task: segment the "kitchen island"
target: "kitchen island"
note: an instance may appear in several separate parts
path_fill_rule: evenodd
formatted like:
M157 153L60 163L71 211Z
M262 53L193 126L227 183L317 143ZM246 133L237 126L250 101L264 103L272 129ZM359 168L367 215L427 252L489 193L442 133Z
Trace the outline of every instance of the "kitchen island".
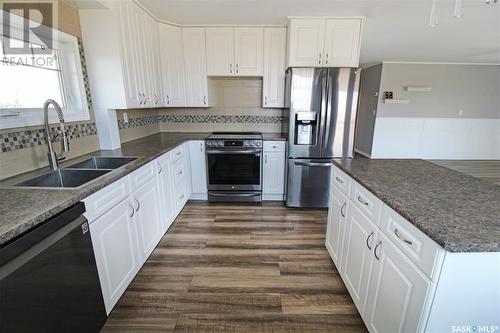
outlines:
M500 325L500 187L495 185L422 160L375 160L364 158L356 158L349 160L334 160L333 182L326 240L326 246L369 330L373 332L397 331L442 332L476 328L494 332Z

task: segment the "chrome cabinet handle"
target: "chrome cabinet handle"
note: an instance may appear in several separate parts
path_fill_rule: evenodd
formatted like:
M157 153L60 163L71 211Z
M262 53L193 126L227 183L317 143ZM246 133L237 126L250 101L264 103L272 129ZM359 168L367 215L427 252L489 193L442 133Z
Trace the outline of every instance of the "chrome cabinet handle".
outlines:
M328 60L329 56L327 52L326 55L325 65L326 64L328 64Z
M379 241L375 247L374 251L374 255L377 260L380 260L380 257L377 255L377 251L378 247L382 245L382 241Z
M232 65L233 67L232 63L228 64L230 65L230 72L232 75L233 72Z
M170 103L169 95L166 95L167 100L167 104L171 104Z
M136 212L139 211L140 207L140 202L136 199L134 199L137 205L136 209L135 207Z
M340 212L342 217L345 217L345 213L344 210L346 207L347 203L344 203L341 207Z
M266 95L265 97L265 104L267 107L268 103L268 99Z
M183 174L182 170L178 172L178 175L182 175Z
M176 154L176 156L180 156L181 154L181 152L179 150Z
M203 143L200 143L200 152L203 152Z
M335 177L335 180L340 183L342 184L345 182L343 180L338 177Z
M135 212L134 208L130 202L129 204L130 212L129 216L132 217L134 216L134 212Z
M203 104L207 105L205 104L207 104L206 101L206 96L203 96Z
M369 250L373 249L372 248L370 245L369 241L370 239L374 234L373 230L368 236L366 240L366 245Z
M239 65L237 62L236 67L236 73L239 73Z
M186 196L183 194L181 194L180 197L182 199Z
M412 241L409 240L405 238L402 238L400 234L399 233L398 229L396 228L394 231L395 234L399 239L408 244L411 245L413 244Z
M359 202L360 202L366 206L370 205L369 204L369 203L363 200L361 196L357 196L359 197L357 198Z
M266 154L265 153L264 158L265 159L264 163L267 164L268 159L268 155Z
M321 61L322 55L323 54L319 53L319 59L318 64L322 65L321 64L322 60Z
M160 175L162 172L162 168L160 164L158 164L159 169L158 172Z

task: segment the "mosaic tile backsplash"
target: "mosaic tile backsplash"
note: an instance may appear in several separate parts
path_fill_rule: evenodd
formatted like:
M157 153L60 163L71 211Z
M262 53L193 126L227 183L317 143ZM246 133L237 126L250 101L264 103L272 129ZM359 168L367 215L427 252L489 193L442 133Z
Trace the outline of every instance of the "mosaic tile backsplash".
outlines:
M123 129L144 126L158 124L161 122L168 123L223 123L234 124L238 123L267 124L280 124L284 121L282 116L262 116L240 115L164 115L154 115L132 118L126 124L122 119L118 120L118 125L119 129Z
M0 144L2 153L21 149L30 148L40 145L46 144L46 140L44 130L44 128L39 128L37 129L33 129L16 132L4 133L0 133ZM66 125L65 126L69 139L73 139L97 134L96 124L93 122L89 123L81 123ZM60 127L51 127L51 135L54 136L60 129Z

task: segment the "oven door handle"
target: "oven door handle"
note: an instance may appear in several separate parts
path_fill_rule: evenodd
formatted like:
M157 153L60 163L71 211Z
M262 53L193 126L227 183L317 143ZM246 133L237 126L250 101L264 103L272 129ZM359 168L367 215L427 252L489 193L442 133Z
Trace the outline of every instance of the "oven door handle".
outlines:
M209 154L258 154L262 153L262 149L258 149L242 150L212 150L206 149L206 153Z
M236 196L239 197L247 197L260 196L261 194L260 192L254 193L217 193L209 192L209 195L215 196L226 197Z
M329 162L306 162L294 161L294 164L298 166L318 167L329 167L333 166L333 163Z

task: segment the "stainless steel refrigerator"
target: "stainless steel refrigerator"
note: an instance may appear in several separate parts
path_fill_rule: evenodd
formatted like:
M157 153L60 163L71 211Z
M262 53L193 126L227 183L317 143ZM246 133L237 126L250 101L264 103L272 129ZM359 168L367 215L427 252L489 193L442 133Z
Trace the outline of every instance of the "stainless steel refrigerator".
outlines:
M287 194L286 205L290 207L328 207L330 190L330 177L333 158L351 158L353 154L353 147L359 84L359 75L356 68L289 68L286 73L285 114L289 117L288 128L288 153Z

